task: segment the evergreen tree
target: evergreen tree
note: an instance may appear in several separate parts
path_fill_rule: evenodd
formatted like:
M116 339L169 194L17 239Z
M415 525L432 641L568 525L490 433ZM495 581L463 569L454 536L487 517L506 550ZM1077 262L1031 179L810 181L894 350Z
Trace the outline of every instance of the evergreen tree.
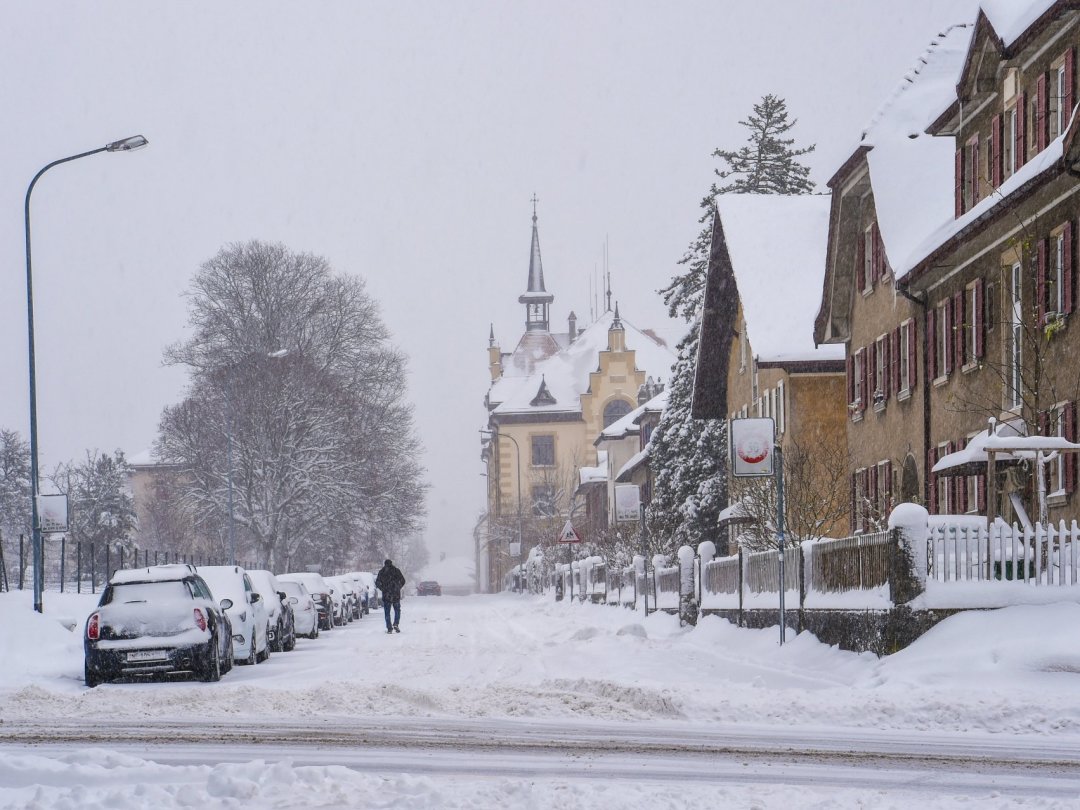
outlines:
M679 346L679 357L672 374L667 404L662 417L651 438L650 461L655 476L652 502L647 511L651 553L672 553L684 544L694 547L701 541L713 538L719 513L726 505L726 431L724 421L692 419L691 407L698 342L698 330L695 326Z
M101 547L107 544L111 547L121 544L131 547L137 520L132 497L127 486L129 468L122 450L117 450L112 456L87 452L85 460L53 475L58 484L63 477L70 504L70 532L72 539L95 544Z
M766 94L742 124L750 130L747 145L736 151L717 149L712 154L725 162L726 168L714 170L717 178L728 183L719 186L715 180L701 203L703 213L699 220L703 227L678 264L684 268L661 293L672 317L681 317L692 325L689 334L680 345L680 358L673 371L667 408L652 438L650 462L656 477L648 518L653 543L668 553L684 543L690 545L714 537L717 517L726 504L726 438L723 422L691 419L690 411L696 364L698 335L712 235L713 197L723 193L804 194L814 191L808 169L797 161L816 147L794 148L794 139L784 137L797 121L789 120L785 100Z

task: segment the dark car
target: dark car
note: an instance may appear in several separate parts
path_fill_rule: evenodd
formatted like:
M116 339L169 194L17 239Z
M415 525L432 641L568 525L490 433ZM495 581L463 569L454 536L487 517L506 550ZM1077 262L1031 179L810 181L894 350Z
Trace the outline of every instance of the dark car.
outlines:
M103 591L96 609L87 619L84 635L84 675L86 686L91 687L116 678L187 672L204 681L216 681L232 667L232 626L225 612L232 604L230 600L215 601L208 586L190 565L177 564L117 571Z
M418 596L428 596L432 595L437 596L441 596L441 587L439 583L435 581L421 581L417 586L416 592Z

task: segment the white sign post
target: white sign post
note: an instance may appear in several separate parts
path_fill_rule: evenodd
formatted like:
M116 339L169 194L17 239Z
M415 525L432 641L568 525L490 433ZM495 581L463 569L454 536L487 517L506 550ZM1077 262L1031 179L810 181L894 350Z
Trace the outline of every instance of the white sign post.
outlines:
M38 517L38 523L41 534L68 532L68 498L66 494L37 495Z
M777 520L779 595L780 645L784 644L786 632L785 599L786 580L785 574L784 500L782 451L776 444L774 419L769 418L732 419L730 423L731 469L734 477L767 477L776 476L777 496Z

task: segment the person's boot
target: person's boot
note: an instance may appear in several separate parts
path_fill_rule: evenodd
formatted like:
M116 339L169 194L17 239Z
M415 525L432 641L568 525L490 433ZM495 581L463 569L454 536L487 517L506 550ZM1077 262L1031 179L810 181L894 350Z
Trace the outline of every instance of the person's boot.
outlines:
M389 627L388 627L386 631L389 634L393 633L393 629Z
M397 624L396 623L393 627L394 632L400 633L400 630Z

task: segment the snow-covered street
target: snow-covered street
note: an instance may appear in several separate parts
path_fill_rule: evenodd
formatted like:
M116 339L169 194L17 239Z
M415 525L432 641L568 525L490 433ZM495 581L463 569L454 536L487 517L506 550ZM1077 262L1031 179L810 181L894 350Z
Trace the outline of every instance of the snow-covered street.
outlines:
M696 628L680 628L675 617L513 595L406 599L401 634L387 637L376 614L252 667L237 667L217 685L186 681L107 684L91 690L82 685L81 623L95 598L47 593L45 616L30 612L27 593L0 594L1 738L0 805L14 807L232 806L255 799L266 806L392 806L406 797L416 807L576 807L614 800L624 807L680 807L707 802L750 807L954 807L977 798L990 806L1073 807L1080 798L1080 658L1075 642L1080 610L1074 603L1015 608L950 618L908 650L883 660L826 647L804 633L780 649L775 632L742 630L709 616Z

